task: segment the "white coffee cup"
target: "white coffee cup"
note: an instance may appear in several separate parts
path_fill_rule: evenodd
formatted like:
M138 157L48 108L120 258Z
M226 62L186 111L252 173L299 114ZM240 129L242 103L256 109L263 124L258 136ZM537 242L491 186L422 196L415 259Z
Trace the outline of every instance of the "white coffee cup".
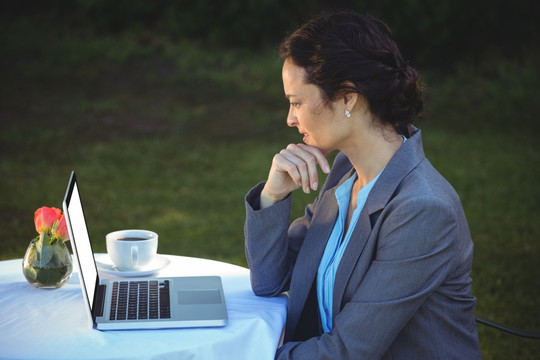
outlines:
M140 269L152 262L157 253L158 241L158 235L154 232L148 230L134 229L122 230L112 232L106 235L106 244L108 255L118 270L125 271L131 271Z

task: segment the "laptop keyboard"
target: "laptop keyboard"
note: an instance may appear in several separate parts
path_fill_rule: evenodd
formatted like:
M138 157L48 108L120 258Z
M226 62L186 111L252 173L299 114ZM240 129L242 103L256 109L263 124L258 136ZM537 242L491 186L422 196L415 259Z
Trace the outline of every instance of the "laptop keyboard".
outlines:
M171 317L170 304L170 284L168 279L161 282L156 280L150 280L148 281L117 281L113 282L112 298L110 316L110 320L126 320L149 319L166 319Z

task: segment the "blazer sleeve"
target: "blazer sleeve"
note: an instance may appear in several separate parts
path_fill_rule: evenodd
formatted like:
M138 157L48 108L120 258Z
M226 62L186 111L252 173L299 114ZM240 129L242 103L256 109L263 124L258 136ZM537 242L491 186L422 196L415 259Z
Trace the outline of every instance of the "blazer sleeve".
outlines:
M298 219L290 224L291 195L279 202L265 209L259 209L260 195L265 182L259 184L249 191L245 198L246 208L246 220L244 228L246 257L250 270L251 285L255 294L261 296L275 296L289 289L290 281L297 256L312 217L311 205L307 206L304 217Z
M246 257L250 270L251 282L254 293L260 296L275 296L289 289L292 273L298 254L303 243L305 236L311 225L313 214L317 211L321 194L333 187L341 180L346 173L350 171L352 166L344 154L339 153L336 157L331 171L314 202L305 207L305 214L291 223L290 218L290 212L292 199L291 195L270 207L260 210L260 194L265 184L263 181L249 191L245 198L246 212L246 220L244 228Z
M457 251L459 239L458 219L452 206L440 199L428 197L409 199L394 206L381 214L370 236L369 242L376 244L375 255L366 272L356 288L351 298L334 318L334 327L332 332L301 342L290 342L279 348L276 359L378 359L383 357L397 336L407 324L430 295L437 290L448 275ZM422 337L420 333L414 340L420 346L424 346ZM443 311L435 316L445 317Z

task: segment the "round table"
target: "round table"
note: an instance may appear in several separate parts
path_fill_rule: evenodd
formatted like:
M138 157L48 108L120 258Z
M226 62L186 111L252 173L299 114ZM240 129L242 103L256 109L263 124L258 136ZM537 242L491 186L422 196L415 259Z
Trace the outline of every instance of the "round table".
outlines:
M162 255L170 260L170 264L154 275L166 276L220 275L222 279L230 322L225 327L209 328L106 331L99 331L92 328L87 316L77 270L61 289L47 290L33 288L25 279L22 272L22 259L0 261L0 358L5 359L236 359L273 359L280 340L285 322L287 295L270 298L258 297L252 292L249 280L249 269L217 261L180 256ZM112 276L99 273L103 277Z

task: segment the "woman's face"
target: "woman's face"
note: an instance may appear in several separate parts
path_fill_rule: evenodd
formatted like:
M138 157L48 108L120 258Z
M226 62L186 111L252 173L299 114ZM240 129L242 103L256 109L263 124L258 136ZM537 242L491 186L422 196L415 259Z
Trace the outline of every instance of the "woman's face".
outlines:
M284 62L282 71L283 83L285 95L290 102L290 107L287 119L287 124L292 127L296 126L299 132L304 136L303 140L305 144L318 147L326 154L338 148L338 143L341 139L339 135L342 130L340 118L334 114L339 114L339 102L334 103L332 107L326 106L320 88L315 85L305 83L305 70L288 59Z

